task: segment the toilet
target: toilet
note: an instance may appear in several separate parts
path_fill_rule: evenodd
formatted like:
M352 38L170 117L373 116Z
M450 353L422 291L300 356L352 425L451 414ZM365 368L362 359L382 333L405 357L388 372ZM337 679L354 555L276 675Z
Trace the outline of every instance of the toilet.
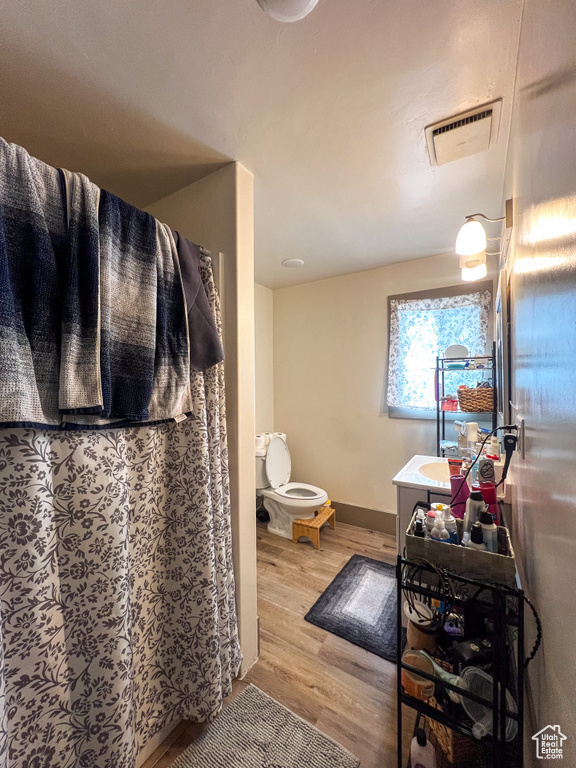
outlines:
M313 518L315 513L328 499L328 494L323 489L304 483L290 482L291 466L290 452L283 436L270 436L270 442L266 445L262 445L257 438L256 453L256 494L264 497L264 506L271 517L267 531L292 540L292 520Z

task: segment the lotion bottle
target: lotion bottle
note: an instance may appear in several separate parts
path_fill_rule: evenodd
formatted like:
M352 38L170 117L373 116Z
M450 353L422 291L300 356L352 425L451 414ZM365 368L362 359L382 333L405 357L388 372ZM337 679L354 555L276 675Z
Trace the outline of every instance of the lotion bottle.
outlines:
M434 747L427 739L424 729L420 728L416 730L416 736L412 739L410 751L410 763L413 768L437 768L436 753Z

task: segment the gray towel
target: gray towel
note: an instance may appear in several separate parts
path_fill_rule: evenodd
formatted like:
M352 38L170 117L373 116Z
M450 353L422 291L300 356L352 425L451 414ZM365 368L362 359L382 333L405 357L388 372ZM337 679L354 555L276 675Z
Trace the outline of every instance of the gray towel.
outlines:
M93 185L85 176L55 169L29 156L25 150L0 139L0 425L75 429L165 421L191 412L189 343L186 306L175 241L170 230L154 218Z
M224 353L215 322L201 277L200 267L201 247L192 243L175 232L175 236L188 312L188 318L190 349L190 365L193 370L202 371L224 360Z

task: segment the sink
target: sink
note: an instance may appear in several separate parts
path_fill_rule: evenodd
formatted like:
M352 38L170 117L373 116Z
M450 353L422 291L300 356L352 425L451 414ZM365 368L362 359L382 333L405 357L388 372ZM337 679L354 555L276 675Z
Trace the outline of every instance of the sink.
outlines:
M397 474L393 479L393 483L398 486L420 489L437 489L443 492L450 489L450 479L448 463L446 458L437 457L429 455L415 455Z
M449 483L450 479L449 467L447 462L435 462L433 463L428 463L421 465L418 469L419 473L425 477L436 482Z

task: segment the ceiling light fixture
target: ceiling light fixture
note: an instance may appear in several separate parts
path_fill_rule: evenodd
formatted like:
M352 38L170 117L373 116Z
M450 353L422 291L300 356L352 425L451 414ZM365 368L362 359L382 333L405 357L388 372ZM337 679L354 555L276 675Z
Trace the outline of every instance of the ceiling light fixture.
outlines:
M301 268L304 264L304 260L296 258L286 259L286 260L282 261L282 266L285 268Z
M487 266L485 262L473 267L465 267L461 269L461 274L462 280L467 282L474 281L484 278L487 274Z
M294 22L303 19L314 9L319 0L256 0L261 8L272 18L277 21L284 22Z
M505 222L505 228L510 229L513 224L513 213L512 200L506 200L506 215L498 218L490 218L481 213L472 214L465 217L466 221L459 230L455 249L460 258L460 267L462 271L462 280L467 281L479 280L487 275L486 257L487 253L486 249L488 240L502 240L502 236L494 238L487 238L483 225L475 219L481 218L491 223L500 222ZM501 251L496 252L488 252L488 255L499 255Z
M487 240L484 228L480 222L476 221L470 217L466 217L468 221L460 228L456 242L456 254L464 256L470 256L486 250Z
M462 279L464 281L474 281L482 278L487 275L486 256L486 251L483 250L478 253L473 254L468 256L460 255L459 265L461 269Z

